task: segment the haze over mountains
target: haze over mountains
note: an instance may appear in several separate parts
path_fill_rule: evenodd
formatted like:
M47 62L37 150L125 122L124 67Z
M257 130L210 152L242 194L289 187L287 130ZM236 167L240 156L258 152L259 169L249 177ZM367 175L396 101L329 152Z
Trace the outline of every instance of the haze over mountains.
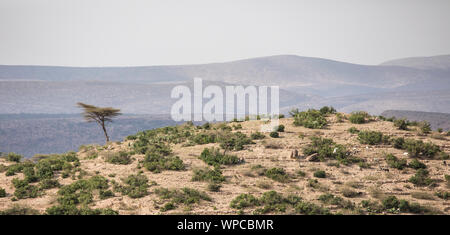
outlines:
M0 66L0 113L75 113L79 111L74 104L79 101L101 105L120 107L125 113L153 114L169 114L171 104L177 100L170 99L170 92L175 84L190 84L195 76L214 83L254 85L280 85L280 95L289 94L288 97L281 98L281 107L315 107L325 102L345 112L364 109L376 115L387 109L396 109L439 112L450 111L450 98L448 94L450 90L450 55L389 61L378 66L362 65L340 62L331 60L290 55L279 55L221 63L193 65L132 67L110 67L88 68L41 66L16 66L4 65ZM380 104L389 105L380 109ZM441 105L434 105L437 101Z
M186 85L192 88L194 76L204 79L204 88L211 83L223 87L234 84L251 85L280 85L280 110L285 113L292 108L304 109L332 105L339 111L346 112L364 110L376 116L386 110L405 110L448 113L450 109L450 55L408 58L389 61L378 65L361 65L318 58L304 57L293 55L278 55L220 63L189 65L152 66L136 67L99 67L95 68L46 66L0 65L0 114L40 113L51 114L72 114L81 112L74 104L81 102L102 106L109 106L120 108L124 114L167 115L176 99L169 98L172 88L177 85ZM0 143L0 151L13 151L19 144L13 145L4 137ZM116 135L117 140L127 133L133 134L140 125L134 125L131 131L121 131L122 135ZM29 142L31 146L35 143L25 135L16 137L24 140L21 144ZM89 143L81 140L75 143L69 141L71 146L81 143ZM85 141L101 139L101 132L97 136ZM70 126L67 132L80 127ZM11 121L0 126L11 126ZM66 135L58 138L74 138ZM10 133L2 129L0 133ZM33 130L27 123L26 127Z

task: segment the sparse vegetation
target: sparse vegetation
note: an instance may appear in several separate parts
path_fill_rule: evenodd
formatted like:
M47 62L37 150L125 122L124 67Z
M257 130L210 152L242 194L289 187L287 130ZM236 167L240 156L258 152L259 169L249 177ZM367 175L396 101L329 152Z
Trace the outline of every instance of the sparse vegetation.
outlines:
M196 124L192 122L140 132L120 142L110 143L104 146L91 145L81 146L78 152L38 155L30 159L16 158L7 159L7 153L0 158L0 174L5 174L0 189L0 198L4 203L0 210L0 214L97 215L131 214L167 212L172 213L227 213L248 214L448 214L447 203L449 198L450 176L444 173L450 157L447 152L448 138L435 139L434 134L444 136L445 132L419 136L415 133L395 130L400 129L420 130L420 123L403 119L372 117L363 113L365 125L360 126L346 122L339 124L338 116L344 121L348 115L338 113L331 107L325 107L319 110L292 111L294 118L280 121L280 125L273 131L284 138L269 138L270 133L259 133L259 125L268 121L244 121ZM303 122L316 125L313 120L316 114L331 123L325 130L309 130L303 127L294 127L295 117L307 117ZM29 207L13 208L15 204L36 207L37 211ZM183 185L178 188L163 188L169 185ZM310 194L307 201L299 196ZM157 181L161 188L152 189ZM392 125L378 120L392 121ZM171 172L157 173L170 170L183 172ZM222 201L217 203L212 198L217 198ZM116 210L104 209L108 206Z
M319 129L323 128L327 125L327 121L323 114L319 111L318 110L310 109L311 110L300 112L294 113L294 125L297 126L303 126L307 128L315 129Z
M111 154L106 156L105 159L105 161L113 164L126 165L130 164L132 162L130 154L126 152L122 151L119 151L121 152Z
M367 122L367 120L370 116L367 112L361 111L357 111L359 112L352 112L348 118L351 123L356 124L362 124Z
M387 143L389 142L389 138L386 136L384 136L382 132L374 131L360 131L358 134L358 139L361 144L378 145L378 144Z
M115 191L121 192L123 196L124 195L128 195L131 198L140 198L145 196L148 195L148 188L150 187L148 179L145 175L139 174L135 175L130 175L121 181L125 184L123 185L117 185L117 183L114 187Z
M203 200L205 201L209 201L213 200L206 194L191 188L184 187L181 190L177 189L172 189L172 190L165 188L159 188L155 189L155 194L159 196L162 199L168 201L160 210L164 212L170 210L175 209L179 204L183 204L187 206L192 204L199 203Z
M430 178L429 179L429 174L428 170L424 169L418 169L415 174L415 175L410 178L409 181L415 185L418 186L429 186L433 184L434 182L434 180Z
M265 176L273 180L284 183L289 181L289 177L283 168L272 168L265 171Z
M279 138L279 133L274 131L275 132L271 132L270 135L269 133L270 137L275 138Z
M193 172L194 174L192 178L192 181L206 181L216 183L220 183L224 181L225 181L225 177L223 176L221 170L220 171L219 167L216 167L212 170L208 169L195 169Z
M213 148L205 148L202 152L199 158L209 165L215 166L226 165L232 165L242 163L242 160L237 157L238 156L232 155L226 155L221 153L219 149Z

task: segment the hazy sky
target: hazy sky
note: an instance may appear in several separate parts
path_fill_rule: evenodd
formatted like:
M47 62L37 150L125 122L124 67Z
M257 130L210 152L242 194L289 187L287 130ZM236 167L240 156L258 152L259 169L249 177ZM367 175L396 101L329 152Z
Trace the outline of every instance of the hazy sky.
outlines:
M450 0L313 0L309 1L293 0L155 0L140 1L134 0L0 0L0 64L64 65L69 66L123 66L206 63L280 54L294 54L304 56L319 57L363 64L377 64L387 60L405 57L450 54Z

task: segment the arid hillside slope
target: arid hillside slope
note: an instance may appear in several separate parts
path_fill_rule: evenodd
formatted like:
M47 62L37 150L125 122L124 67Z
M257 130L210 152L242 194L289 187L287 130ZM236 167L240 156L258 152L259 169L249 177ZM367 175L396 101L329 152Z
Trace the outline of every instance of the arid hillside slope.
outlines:
M34 162L12 162L16 158L11 154L0 160L0 211L4 214L31 213L49 214L260 214L450 214L450 169L446 162L450 148L450 137L444 133L421 131L420 125L410 125L402 130L382 118L365 116L359 121L347 114L323 114L328 124L320 129L310 129L307 122L302 122L302 113L297 113L297 118L281 118L278 132L258 133L264 121L260 120L205 125L198 127L188 124L139 133L121 142L111 143L105 146L81 146L78 152L59 155L34 156ZM360 125L349 121L365 122Z

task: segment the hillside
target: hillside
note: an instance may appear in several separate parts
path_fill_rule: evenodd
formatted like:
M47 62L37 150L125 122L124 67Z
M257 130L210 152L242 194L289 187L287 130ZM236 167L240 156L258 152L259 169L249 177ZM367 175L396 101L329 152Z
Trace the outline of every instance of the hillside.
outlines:
M0 114L0 152L13 152L21 154L28 158L36 154L65 153L63 152L78 150L78 147L85 144L104 144L104 137L103 132L99 129L95 123L88 123L82 118L81 114L68 114L64 115L50 114L4 114ZM107 126L112 141L117 141L121 140L127 136L143 130L177 124L167 116L147 115L136 115L126 114L118 118Z
M431 127L435 130L439 128L441 128L446 131L450 131L450 114L448 113L425 112L416 111L400 110L385 110L381 115L388 117L405 118L412 121L428 121L431 125Z
M279 138L273 138L276 134L257 134L263 121L252 121L212 124L199 127L187 124L138 133L120 142L116 142L103 146L82 146L79 152L50 156L40 156L37 163L27 162L17 163L0 159L0 188L5 189L5 196L0 198L0 210L3 214L26 213L73 214L290 214L449 214L450 169L446 162L450 148L450 137L436 133L424 134L412 127L407 130L399 130L392 123L364 115L327 114L326 119L327 125L320 129L312 129L304 127L324 122L311 122L307 119L282 118L279 123L285 126L279 129ZM321 141L320 137L330 139L335 142ZM354 124L349 121L366 121L361 124ZM298 149L299 156L292 155ZM347 131L354 126L357 130ZM363 130L379 131L370 133ZM207 149L213 147L220 150ZM225 156L223 147L227 149Z

